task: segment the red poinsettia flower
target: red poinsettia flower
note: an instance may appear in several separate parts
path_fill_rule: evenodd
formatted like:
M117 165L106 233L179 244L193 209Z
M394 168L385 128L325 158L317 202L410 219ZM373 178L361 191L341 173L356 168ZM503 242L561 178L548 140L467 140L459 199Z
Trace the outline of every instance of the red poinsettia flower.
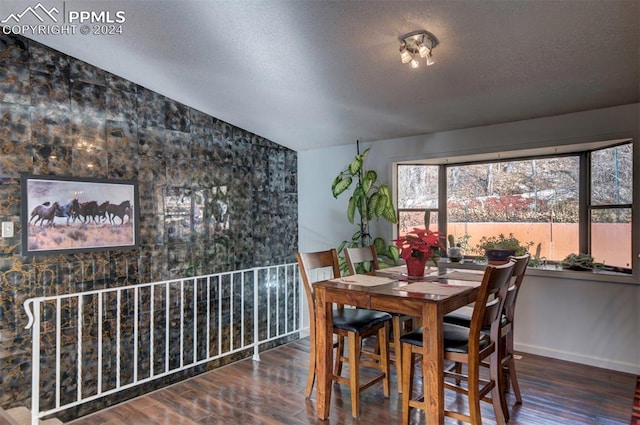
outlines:
M435 251L438 249L445 249L445 248L441 240L442 234L437 231L431 231L428 229L414 228L412 232L410 232L394 241L400 252L400 256L405 260L412 256L419 258L432 259Z

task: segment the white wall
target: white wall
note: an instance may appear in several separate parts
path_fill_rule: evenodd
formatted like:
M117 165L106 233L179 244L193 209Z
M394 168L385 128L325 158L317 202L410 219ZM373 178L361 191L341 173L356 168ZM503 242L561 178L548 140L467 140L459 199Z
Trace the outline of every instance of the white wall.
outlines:
M341 146L336 148L305 151L298 152L298 186L299 230L299 251L304 252L323 250L337 247L342 240L351 238L351 236L358 228L348 222L346 212L349 197L346 192L337 199L333 198L331 188L333 180L355 156L356 148L355 144L351 146Z
M616 370L640 374L640 285L607 283L594 281L559 279L537 276L527 276L518 299L516 315L515 346L516 350Z
M640 374L640 285L620 284L529 276L522 293L517 312L516 348L519 350L632 373ZM545 118L382 141L362 145L361 149L373 146L365 166L376 170L387 184L391 183L392 163L397 161L436 158L591 142L624 138L640 139L640 104L622 106ZM346 221L347 198L333 199L330 188L333 178L356 155L354 145L298 152L299 198L299 251L313 251L335 247L343 240L349 238L356 229ZM637 146L634 153L635 164L634 187L640 188L640 150ZM392 226L381 221L376 233L391 238ZM634 228L639 228L640 195L634 201ZM634 253L640 252L640 237L634 238ZM640 270L640 261L635 257L634 270Z

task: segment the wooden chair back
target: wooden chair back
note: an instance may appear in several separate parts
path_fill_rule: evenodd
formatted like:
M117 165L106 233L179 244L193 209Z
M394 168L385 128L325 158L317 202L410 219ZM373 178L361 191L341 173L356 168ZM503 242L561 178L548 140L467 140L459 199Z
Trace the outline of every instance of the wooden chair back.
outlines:
M530 258L530 254L526 254L521 256L513 256L509 257L509 261L514 261L515 265L513 271L513 278L506 295L504 306L504 311L508 322L512 322L514 315L516 301L528 264Z
M479 351L479 337L482 330L490 326L492 334L499 332L500 318L503 308L509 283L513 273L513 269L515 265L514 260L502 265L490 265L486 267L475 304L472 316L469 337L469 354Z
M339 260L335 249L309 253L297 253L296 256L307 299L310 318L309 322L311 341L315 341L315 298L313 288L313 283L322 280L329 279L340 276Z
M379 270L380 267L375 246L372 245L367 247L344 248L344 253L348 269L350 275L356 274L356 268L358 264L370 262L371 266L371 271Z

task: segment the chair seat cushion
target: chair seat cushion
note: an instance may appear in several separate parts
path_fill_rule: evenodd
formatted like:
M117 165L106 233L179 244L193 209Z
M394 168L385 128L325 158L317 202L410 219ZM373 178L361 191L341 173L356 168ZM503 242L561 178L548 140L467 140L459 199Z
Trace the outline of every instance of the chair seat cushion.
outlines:
M373 310L346 308L341 311L334 308L333 315L333 324L334 328L345 330L351 332L362 332L374 327L391 320L392 316L388 313Z
M463 326L470 327L471 320L473 312L473 307L465 306L445 315L443 319L444 322L458 325Z
M445 351L464 353L468 353L469 333L469 328L462 326L452 324L444 323L443 327L444 335L444 345ZM400 337L401 342L405 342L414 345L422 347L423 345L422 327L416 330ZM488 333L482 332L480 334L480 349L485 348L490 342L490 338Z
M446 323L458 325L468 327L470 327L471 323L471 317L474 309L466 306L447 314L443 317L443 321ZM501 326L505 326L508 322L506 316L503 314L501 317ZM485 330L487 331L490 329L486 328Z

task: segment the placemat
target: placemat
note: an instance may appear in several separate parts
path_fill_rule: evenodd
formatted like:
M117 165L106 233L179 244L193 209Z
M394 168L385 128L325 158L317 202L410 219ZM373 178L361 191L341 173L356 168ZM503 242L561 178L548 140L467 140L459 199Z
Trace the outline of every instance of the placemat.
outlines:
M397 280L384 277L374 276L362 274L357 274L329 280L332 282L348 284L354 285L367 286L376 286L391 283Z
M453 295L466 290L470 287L466 286L456 285L450 285L438 283L430 282L416 282L393 289L409 292L423 293L437 295L441 295L446 296Z
M481 282L483 278L484 273L477 273L457 271L453 271L439 277L445 279L466 280L470 281Z
M396 266L378 270L376 270L375 274L379 276L392 277L402 277L407 275L407 269L405 264L401 266ZM438 269L435 267L431 267L425 270L425 276L437 273Z

